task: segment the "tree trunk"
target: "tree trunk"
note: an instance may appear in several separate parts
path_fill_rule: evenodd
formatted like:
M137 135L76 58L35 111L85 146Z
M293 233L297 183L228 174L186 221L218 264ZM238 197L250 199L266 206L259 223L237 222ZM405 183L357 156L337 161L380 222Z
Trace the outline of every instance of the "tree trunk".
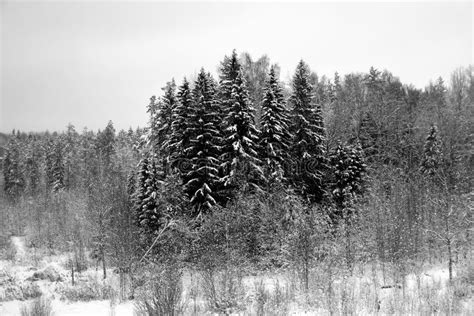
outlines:
M103 271L103 279L106 279L106 265L105 256L105 252L102 246L101 248L101 256Z
M450 204L446 205L446 209L448 212L446 216L445 217L445 226L446 242L448 253L448 263L449 279L450 284L452 280L452 267L453 263L452 250L452 239L450 236L450 231L449 220L450 210L449 205Z
M125 300L125 276L124 269L122 266L119 271L120 281L120 299L121 301Z
M305 292L307 293L309 290L309 271L308 264L307 260L304 264L304 284Z
M447 241L448 255L448 265L449 277L449 281L452 282L452 269L453 263L452 252L451 241L448 237Z
M71 272L72 282L72 286L76 285L75 284L75 279L74 268L74 264L72 260L71 261Z

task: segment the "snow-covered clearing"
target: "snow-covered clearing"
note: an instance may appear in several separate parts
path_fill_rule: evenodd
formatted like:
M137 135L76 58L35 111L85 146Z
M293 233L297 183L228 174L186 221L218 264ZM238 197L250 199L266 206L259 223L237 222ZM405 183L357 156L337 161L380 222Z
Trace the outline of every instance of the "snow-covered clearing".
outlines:
M133 316L133 303L131 302L122 303L112 307L109 300L100 301L80 302L69 303L55 299L52 302L52 308L55 316L103 316L108 316L112 315L121 316ZM5 316L13 316L20 315L21 305L26 304L31 301L20 301L16 300L7 302L0 303L0 315Z
M328 293L324 292L327 285L324 278L317 278L325 274L323 270L316 270L311 273L316 278L312 281L310 299L298 290L298 281L296 275L284 273L269 273L243 277L242 284L245 295L245 302L255 302L262 291L266 292L269 300L278 299L278 295L272 297L276 292L287 293L288 297L286 315L328 315L328 306L332 304L336 314L342 312L340 302L345 301L349 309L353 309L359 314L372 314L377 303L382 314L391 311L425 311L427 306L432 303L441 306L444 301L452 299L453 290L449 285L449 274L445 266L437 265L407 275L396 283L387 279L385 284L380 270L376 274L376 283L369 267L362 268L359 275L333 279L333 292L328 300ZM45 298L51 298L53 313L57 316L67 316L84 315L88 316L115 315L119 316L134 315L134 301L112 304L110 300L68 301L70 296L64 295L66 289L72 291L72 296L82 286L87 290L90 284L94 288L109 286L118 292L118 276L111 267L107 272L108 276L106 280L102 280L102 272L93 267L75 275L76 285L71 286L71 274L66 267L70 254L45 255L37 260L33 260L33 254L25 245L25 237L11 237L11 244L15 251L15 256L10 260L0 260L0 316L13 316L20 315L21 306L31 303L32 299L5 299L7 286L21 294L22 287L36 286ZM189 304L196 303L205 310L207 302L202 290L202 277L194 272L187 271L183 277L183 298ZM474 303L471 295L458 301L464 315L474 314ZM37 273L45 275L41 278L33 276ZM279 300L285 300L285 293ZM410 308L403 307L411 303Z
M18 236L12 236L11 239L12 246L14 247L15 251L15 260L20 261L24 260L26 256L26 249L25 244L24 237Z

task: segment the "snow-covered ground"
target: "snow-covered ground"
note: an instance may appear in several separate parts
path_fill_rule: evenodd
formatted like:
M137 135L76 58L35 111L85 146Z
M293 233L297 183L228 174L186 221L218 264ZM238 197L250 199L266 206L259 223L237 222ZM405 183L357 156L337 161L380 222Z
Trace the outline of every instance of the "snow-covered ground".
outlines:
M15 260L17 261L21 261L25 259L26 255L26 249L24 241L24 237L17 236L13 236L12 238L11 236L11 242L16 251L15 254Z
M20 315L20 309L24 304L28 304L33 300L13 300L1 302L6 296L1 282L3 277L4 284L37 285L44 297L51 298L54 315L59 316L67 316L84 315L88 316L115 315L119 316L134 315L134 305L133 300L112 305L110 300L99 300L71 302L68 301L58 292L71 284L70 273L65 269L69 254L61 254L53 256L46 256L33 263L31 251L26 247L24 237L11 237L11 244L15 251L15 257L9 261L0 259L0 316L11 316ZM389 310L397 304L404 304L408 302L419 304L414 300L419 300L422 295L433 295L433 300L444 299L449 288L449 274L445 266L432 266L416 274L410 274L405 277L404 289L395 284L389 288L382 288L383 283L375 286L368 271L358 276L349 277L343 281L342 279L334 280L334 287L340 289L344 281L349 291L349 295L366 302L357 302L357 310L363 314L364 308L370 299L373 305L375 296L380 306L380 311ZM291 287L296 281L294 276L276 273L244 277L242 281L247 297L256 295L258 288L264 288L267 293L273 293L277 287L283 289ZM289 315L319 315L329 313L322 306L305 306L305 298L298 294L290 302L287 311ZM102 281L101 273L93 268L78 274L75 281L90 282L105 282L114 288L118 288L117 277L110 269L107 281ZM35 280L30 279L34 273L48 268L60 275L61 281L51 281L47 279ZM192 278L190 274L186 273L183 282L183 297L188 296L190 289L200 282ZM472 297L468 297L460 302L463 311L467 311L466 315L474 312L474 303ZM204 297L199 297L197 301L205 305ZM322 293L319 300L324 300ZM6 279L10 279L9 283L5 283Z
M121 316L133 316L133 303L129 302L118 304L112 308L109 300L84 302L77 302L69 303L55 299L52 302L52 309L55 316L108 316L112 315ZM0 303L0 315L5 316L13 316L20 315L20 309L22 305L27 303L30 301L20 301L16 300L7 302Z

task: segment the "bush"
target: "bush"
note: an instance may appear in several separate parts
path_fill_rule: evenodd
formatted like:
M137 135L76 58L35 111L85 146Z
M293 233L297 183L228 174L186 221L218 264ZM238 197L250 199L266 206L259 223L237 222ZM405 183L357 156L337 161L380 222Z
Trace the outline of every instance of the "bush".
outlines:
M7 260L15 262L17 256L17 252L16 248L12 245L11 241L10 241L7 246L5 251L4 256Z
M0 233L0 258L3 259L7 259L7 252L10 247L10 244L9 237L5 234Z
M467 300L471 299L474 295L474 267L472 264L468 264L468 265L460 269L457 277L455 277L451 285L452 291L455 298L461 300Z
M69 284L65 285L57 291L61 294L61 299L72 301L82 301L101 300L110 299L115 295L114 290L111 286L103 281L99 281L96 277L90 277L86 280L77 282L74 286Z
M63 281L63 278L54 266L49 266L44 269L39 271L35 271L32 276L29 279L34 281L39 280L48 280L51 282L58 282Z
M242 275L235 269L228 268L222 271L208 270L203 272L203 282L202 286L204 291L204 294L208 304L208 308L210 311L220 314L230 314L237 313L245 309L244 294L245 292L242 281Z
M19 300L25 300L40 297L42 294L40 287L36 284L31 282L19 283L17 279L12 276L6 275L3 279L1 274L0 276L0 302L4 301Z
M271 290L266 289L263 281L254 284L255 288L254 309L250 314L263 315L288 315L289 311L289 304L291 300L291 294L289 291L288 287L281 287L278 281L275 284L273 289Z
M182 270L172 264L162 270L158 277L152 279L142 290L138 296L135 305L137 315L160 316L158 315L178 315L182 314L185 308L182 296Z
M51 301L50 299L42 298L37 298L27 305L27 304L22 305L21 310L21 316L49 316L53 314Z

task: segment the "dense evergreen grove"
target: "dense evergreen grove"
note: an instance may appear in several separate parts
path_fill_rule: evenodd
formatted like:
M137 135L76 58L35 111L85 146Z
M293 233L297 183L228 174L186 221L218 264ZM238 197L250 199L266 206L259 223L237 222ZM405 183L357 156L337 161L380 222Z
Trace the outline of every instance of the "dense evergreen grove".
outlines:
M403 266L420 261L443 261L451 267L459 258L471 255L474 122L474 84L472 67L455 70L448 84L440 78L423 89L404 84L389 72L371 68L368 73L335 74L332 79L315 74L303 60L299 62L291 82L284 83L279 80L278 67L270 64L266 56L254 63L247 53L239 57L235 51L220 63L218 81L202 68L194 82L186 78L176 84L173 78L163 89L162 96L151 98L147 109L150 119L148 127L116 132L111 121L102 131L77 131L70 124L65 132L28 133L12 131L3 158L1 221L2 235L28 233L36 247L46 247L51 250L91 248L105 275L107 264L130 268L151 261L173 263L208 269L236 266L252 267L257 269L296 268L307 289L312 266L319 262L342 262L349 274L358 263L375 262L384 266Z

